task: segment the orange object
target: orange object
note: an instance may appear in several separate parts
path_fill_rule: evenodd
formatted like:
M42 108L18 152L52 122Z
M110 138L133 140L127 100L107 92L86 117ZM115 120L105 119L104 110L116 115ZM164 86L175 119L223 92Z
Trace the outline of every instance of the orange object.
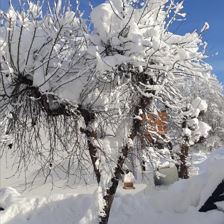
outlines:
M134 184L133 182L124 182L123 190L124 189L135 189Z
M158 111L158 116L156 116L153 114L147 114L143 119L143 123L144 121L148 123L148 131L146 131L144 135L145 135L146 139L147 139L151 142L152 141L151 132L155 132L159 134L160 135L165 135L167 133L168 127L168 123L167 121L168 119L166 111L160 111L159 113Z

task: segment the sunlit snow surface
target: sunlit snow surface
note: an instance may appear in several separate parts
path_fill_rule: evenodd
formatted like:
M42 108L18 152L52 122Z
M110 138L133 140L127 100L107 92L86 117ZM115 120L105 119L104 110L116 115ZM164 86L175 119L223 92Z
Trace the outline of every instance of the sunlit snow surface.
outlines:
M141 184L135 184L136 190L123 190L120 185L111 211L110 224L161 224L165 223L170 224L203 224L224 224L224 213L220 211L215 210L205 213L199 213L198 210L215 188L219 182L223 179L224 161L224 150L220 149L211 153L207 160L199 164L200 174L189 179L179 181L167 188L155 188ZM25 192L20 195L14 188L1 188L0 193L0 205L6 209L0 212L0 223L3 224L80 224L94 224L97 218L97 208L96 197L94 193L97 190L94 184L89 186L75 186L74 189L69 188L63 189L55 189L53 192L49 193L46 186L39 187L32 192ZM222 208L223 204L219 204L219 207Z

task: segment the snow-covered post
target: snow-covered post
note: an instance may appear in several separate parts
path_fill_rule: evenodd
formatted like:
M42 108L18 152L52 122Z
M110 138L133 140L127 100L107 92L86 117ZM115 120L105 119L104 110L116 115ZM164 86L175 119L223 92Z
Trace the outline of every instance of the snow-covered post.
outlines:
M135 189L134 185L135 179L134 175L133 174L133 173L128 170L126 170L125 173L123 181L123 189Z
M179 173L179 177L185 179L189 178L189 166L190 166L188 161L190 147L195 144L199 142L203 139L208 137L209 132L212 128L207 124L199 120L201 114L206 112L207 110L207 103L199 97L196 97L183 113L182 132L182 140L179 158L180 160Z

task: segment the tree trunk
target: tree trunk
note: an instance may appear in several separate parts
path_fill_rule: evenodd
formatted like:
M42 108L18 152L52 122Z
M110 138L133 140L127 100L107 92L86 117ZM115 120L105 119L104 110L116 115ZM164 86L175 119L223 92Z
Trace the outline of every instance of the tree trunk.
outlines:
M114 170L113 176L111 179L111 184L110 188L106 189L106 193L103 197L105 204L106 204L103 209L104 213L103 215L100 215L99 220L99 224L107 224L109 219L110 212L114 198L121 176L123 173L123 166L125 162L132 147L128 142L122 149L122 152L118 159L117 164ZM141 121L137 119L134 119L130 135L129 134L129 138L132 142L140 130L141 125ZM146 107L151 104L151 99L143 97L140 100L139 105L137 105L135 109L134 114L138 115L139 113L139 109L140 109L145 112Z
M189 155L189 148L188 144L184 143L184 145L183 143L181 147L180 160L180 164L178 173L179 177L180 178L184 179L188 179L189 177L189 168L187 163L187 159Z
M86 109L85 109L80 106L79 106L78 110L79 110L81 114L84 119L86 127L85 129L83 128L80 129L81 132L85 133L86 137L87 137L87 141L89 153L93 167L96 178L98 184L100 183L101 175L99 170L97 166L96 165L97 160L99 159L97 155L98 148L94 143L94 139L97 139L97 135L96 131L92 129L91 125L95 120L95 113Z
M189 173L188 168L189 168L187 163L187 159L189 155L189 137L186 135L183 136L183 141L181 147L181 151L179 156L180 160L180 164L178 168L178 174L179 178L186 179L190 178L189 177ZM185 117L183 123L182 122L182 127L183 129L187 128L187 117Z
M123 173L123 167L124 163L127 158L130 151L132 147L128 142L122 149L121 155L118 158L116 166L114 170L113 176L110 181L110 188L106 189L105 194L103 191L103 197L105 204L99 216L99 224L107 224L109 219L110 212L114 198L121 176ZM80 131L86 134L89 152L94 170L98 185L100 185L101 179L101 175L100 171L96 165L96 162L98 158L97 154L98 148L94 143L94 139L98 138L97 137L96 131L92 129L91 125L95 120L95 113L87 109L85 109L80 106L77 108L84 119L86 127L85 129L81 128ZM134 114L139 115L139 109L145 112L145 108L150 104L152 99L142 97L140 100L139 105L137 105L135 109ZM141 126L141 121L134 119L131 131L129 138L131 141L135 138L139 131Z
M123 164L128 154L128 144L122 151L122 156L119 157L116 168L115 169L114 176L111 180L111 186L110 188L106 190L106 194L102 196L104 200L106 205L103 207L103 211L99 216L99 224L107 224L109 219L109 216L112 205L114 198L119 182L120 176L122 172L122 170ZM85 129L83 128L80 129L81 132L85 133L87 140L88 148L94 171L98 185L100 185L101 178L101 174L100 171L96 165L96 162L98 158L97 156L97 152L98 148L97 147L92 140L97 138L96 132L95 131L91 129L91 125L95 120L95 114L86 109L82 109L80 105L79 110L81 114L84 119L86 127Z
M111 187L106 190L106 194L103 197L104 200L106 205L104 206L103 211L104 209L104 214L98 218L100 218L99 224L107 224L108 222L110 212L114 198L119 182L121 175L123 172L123 166L126 159L131 149L131 145L127 144L123 147L122 151L122 155L119 158L117 162L117 167L116 165L115 170L112 178L111 179ZM135 137L132 134L130 137L131 139Z

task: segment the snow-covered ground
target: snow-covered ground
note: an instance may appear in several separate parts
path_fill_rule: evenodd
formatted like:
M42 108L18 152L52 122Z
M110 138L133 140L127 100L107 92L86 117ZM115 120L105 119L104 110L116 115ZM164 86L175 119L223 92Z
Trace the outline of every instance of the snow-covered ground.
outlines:
M168 187L153 188L152 186L147 186L143 184L135 184L136 190L123 190L120 185L113 205L110 218L110 224L161 224L165 223L170 224L203 224L224 224L224 212L215 210L203 214L197 211L222 180L224 176L224 150L220 149L211 154L205 162L199 164L200 174L189 179L179 181ZM13 188L1 188L0 193L0 206L4 207L5 211L0 211L0 224L8 224L94 224L97 217L96 185L84 186L75 186L74 188L56 189L50 194L47 190L49 186L45 185L35 189L31 192L27 191L20 194Z

